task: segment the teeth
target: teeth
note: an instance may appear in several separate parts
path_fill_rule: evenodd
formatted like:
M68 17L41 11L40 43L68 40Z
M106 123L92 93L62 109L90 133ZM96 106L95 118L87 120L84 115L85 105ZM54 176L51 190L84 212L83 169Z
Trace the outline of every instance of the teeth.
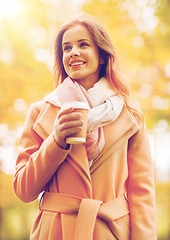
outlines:
M82 65L84 63L82 62L74 62L76 63L72 63L71 66Z

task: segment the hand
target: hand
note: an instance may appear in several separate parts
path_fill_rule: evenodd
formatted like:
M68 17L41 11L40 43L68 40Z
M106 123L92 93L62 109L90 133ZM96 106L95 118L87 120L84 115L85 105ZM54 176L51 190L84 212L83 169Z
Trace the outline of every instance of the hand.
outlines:
M74 108L73 107L69 107L68 109L64 108L60 110L54 123L54 136L55 140L60 147L64 149L66 148L66 138L73 135L74 134L78 133L82 128L83 124L83 120L81 120L82 116L83 115L79 112L74 112Z

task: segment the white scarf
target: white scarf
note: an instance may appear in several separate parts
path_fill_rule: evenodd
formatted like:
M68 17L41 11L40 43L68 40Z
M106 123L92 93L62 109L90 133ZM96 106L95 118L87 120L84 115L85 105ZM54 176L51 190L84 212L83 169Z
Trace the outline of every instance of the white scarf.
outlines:
M76 101L83 101L89 104L90 108L88 116L87 135L86 149L87 149L88 158L91 163L98 155L102 149L105 143L103 131L102 127L116 120L120 114L123 108L124 102L123 98L115 93L111 88L108 82L105 78L101 78L94 86L86 91L84 88L75 81L72 81L68 76L53 92L45 96L45 101L50 103L56 106L61 107L65 102Z
M101 78L93 87L94 88L90 88L87 92L89 95L94 106L89 112L88 119L88 131L90 131L99 127L104 126L116 120L117 118L120 114L122 110L124 103L124 99L120 96L115 94L114 92L110 87L108 82L105 78Z

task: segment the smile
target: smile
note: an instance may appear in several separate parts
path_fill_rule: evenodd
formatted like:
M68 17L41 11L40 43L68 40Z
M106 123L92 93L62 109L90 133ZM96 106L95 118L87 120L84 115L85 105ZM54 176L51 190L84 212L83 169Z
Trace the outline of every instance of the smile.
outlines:
M84 65L86 63L84 62L75 62L71 63L68 65L72 67L73 66L77 66Z

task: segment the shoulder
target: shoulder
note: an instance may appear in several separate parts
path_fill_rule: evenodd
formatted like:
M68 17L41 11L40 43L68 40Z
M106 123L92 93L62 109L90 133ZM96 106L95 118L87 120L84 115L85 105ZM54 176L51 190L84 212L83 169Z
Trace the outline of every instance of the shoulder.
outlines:
M145 124L145 119L144 114L141 108L139 103L133 99L129 97L128 99L127 97L126 103L126 105L125 103L127 109L135 119L140 127L141 128L143 128Z
M131 109L130 110L128 109L131 115L135 120L138 126L139 127L137 132L129 139L129 144L132 145L136 146L136 147L141 145L142 147L142 142L143 142L147 143L146 145L148 144L148 137L147 129L145 123L145 118L144 114L139 105L136 107L134 107ZM147 149L147 146L145 146L146 147Z
M33 124L36 120L43 108L44 109L46 105L46 102L42 100L43 101L39 101L31 104L28 110L27 115L25 121L25 125L31 124L31 123Z
M42 100L31 104L28 111L32 111L30 112L34 111L38 113L39 114L41 110L45 107L46 103L44 100Z

